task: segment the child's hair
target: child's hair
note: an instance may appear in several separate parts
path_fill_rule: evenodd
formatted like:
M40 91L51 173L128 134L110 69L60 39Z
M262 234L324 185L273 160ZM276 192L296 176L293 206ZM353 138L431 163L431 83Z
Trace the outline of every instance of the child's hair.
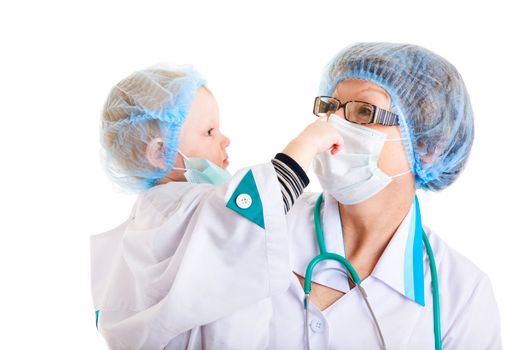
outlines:
M102 112L101 141L104 166L108 174L122 189L134 191L148 189L167 174L173 165L173 159L178 148L180 129L187 115L196 90L206 83L191 66L171 67L164 65L157 65L150 68L136 72L119 82L110 92ZM165 166L161 169L152 166L146 156L146 149L149 143L156 138L163 139Z

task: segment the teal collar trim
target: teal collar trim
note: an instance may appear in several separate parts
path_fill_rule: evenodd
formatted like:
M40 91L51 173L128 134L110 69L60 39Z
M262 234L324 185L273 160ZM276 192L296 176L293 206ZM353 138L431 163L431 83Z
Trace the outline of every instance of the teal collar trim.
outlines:
M262 202L260 196L252 170L249 170L240 182L227 203L227 207L233 210L262 228L265 229L264 214Z
M405 295L422 306L425 306L424 293L424 285L423 254L422 250L423 246L423 240L422 235L423 231L422 227L417 196L414 200L413 209L409 218L410 222L404 257L404 283Z
M407 298L422 306L425 306L423 243L422 235L423 231L419 208L415 198L412 206L384 251L372 273L374 277L378 278Z

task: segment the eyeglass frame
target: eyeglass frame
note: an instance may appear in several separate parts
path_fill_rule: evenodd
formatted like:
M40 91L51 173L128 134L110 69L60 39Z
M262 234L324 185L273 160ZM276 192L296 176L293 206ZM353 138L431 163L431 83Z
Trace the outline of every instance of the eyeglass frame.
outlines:
M316 112L317 99L326 98L334 100L338 102L338 108L331 113L334 113L343 107L344 119L352 123L364 125L369 124L379 124L387 126L394 126L399 125L399 116L392 112L386 110L364 101L354 100L347 101L343 104L338 98L331 96L317 96L314 101L314 105L313 112L317 117L321 117ZM366 123L360 123L347 119L346 105L352 102L357 102L366 104L372 107L373 113L370 121Z

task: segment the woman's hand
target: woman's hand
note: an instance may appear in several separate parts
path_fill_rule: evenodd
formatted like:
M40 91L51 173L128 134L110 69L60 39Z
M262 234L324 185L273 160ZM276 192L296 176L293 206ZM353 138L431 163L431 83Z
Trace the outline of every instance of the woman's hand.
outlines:
M330 150L331 154L334 155L339 151L344 142L342 137L336 129L331 124L327 123L327 117L321 117L309 125L294 139L290 142L283 152L292 158L306 171L307 171L313 159L318 154Z

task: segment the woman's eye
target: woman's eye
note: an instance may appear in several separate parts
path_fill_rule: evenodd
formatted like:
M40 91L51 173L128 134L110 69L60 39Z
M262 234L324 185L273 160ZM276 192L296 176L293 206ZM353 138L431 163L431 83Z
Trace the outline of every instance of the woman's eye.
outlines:
M332 103L328 104L327 105L326 111L327 110L331 112L336 111L340 108L339 107L338 104Z
M361 115L368 116L372 115L372 110L369 108L363 107L359 109L359 114Z

